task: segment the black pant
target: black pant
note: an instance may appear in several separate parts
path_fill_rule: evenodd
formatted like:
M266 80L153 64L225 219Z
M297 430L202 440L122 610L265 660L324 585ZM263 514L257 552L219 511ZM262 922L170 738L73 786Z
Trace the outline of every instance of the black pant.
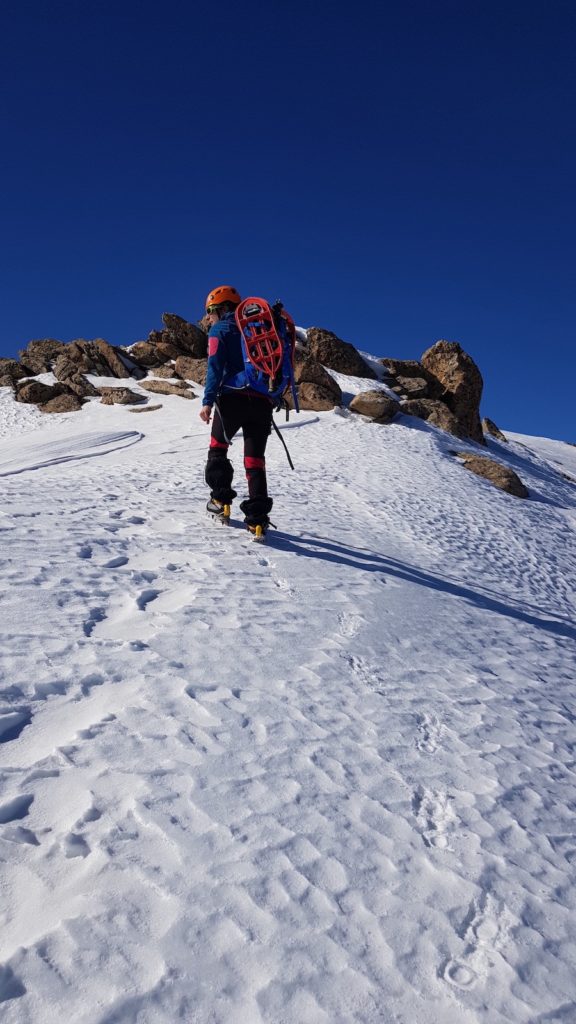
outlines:
M244 444L244 463L248 485L249 498L240 505L248 523L255 525L265 522L273 504L272 499L268 497L265 461L265 451L268 438L271 432L273 406L265 397L239 392L224 392L217 400L214 410L210 445L205 474L206 482L211 490L211 497L221 502L230 503L237 493L232 489L233 467L227 456L229 445L237 431L242 427Z

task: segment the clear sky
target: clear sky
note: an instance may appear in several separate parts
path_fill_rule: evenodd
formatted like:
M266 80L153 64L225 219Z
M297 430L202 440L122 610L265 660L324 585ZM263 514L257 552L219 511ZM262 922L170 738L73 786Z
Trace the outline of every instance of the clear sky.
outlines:
M1 142L0 355L11 356L31 338L105 337L114 344L130 344L160 326L163 310L197 320L209 289L228 282L244 293L282 299L299 324L323 326L375 355L414 359L439 338L459 341L478 363L485 379L483 412L510 429L576 441L574 389L576 188L576 6L572 0L478 2L474 0L331 3L285 2L159 2L3 0L0 13Z

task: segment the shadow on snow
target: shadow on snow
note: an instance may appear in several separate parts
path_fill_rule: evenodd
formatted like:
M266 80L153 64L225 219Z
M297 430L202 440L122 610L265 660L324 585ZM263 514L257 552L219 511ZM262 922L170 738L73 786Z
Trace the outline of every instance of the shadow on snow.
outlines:
M487 590L475 590L445 576L436 575L389 557L364 549L342 545L318 536L294 537L276 530L272 536L274 546L304 557L309 557L395 578L460 598L476 606L526 623L561 637L576 640L576 628L570 620L557 616L547 619L543 610L525 603L521 606L512 603Z

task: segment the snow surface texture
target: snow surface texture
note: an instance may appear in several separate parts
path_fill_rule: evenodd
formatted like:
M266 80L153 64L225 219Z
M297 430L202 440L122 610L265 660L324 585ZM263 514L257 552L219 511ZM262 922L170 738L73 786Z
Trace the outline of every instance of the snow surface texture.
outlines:
M145 416L91 402L81 413L50 417L14 403L8 389L0 389L1 560L0 821L0 1018L4 1024L261 1024L523 1024L576 1021L576 746L574 585L576 574L576 449L557 442L518 436L509 446L490 440L488 452L513 466L530 489L530 500L516 500L465 470L449 451L465 446L419 420L404 418L382 428L344 410L278 420L297 468L291 473L277 438L270 439L268 462L277 528L265 547L251 542L237 519L228 529L206 520L203 469L209 433L197 416L200 403L162 396L163 409ZM241 438L231 449L242 491ZM346 378L347 391L375 384Z

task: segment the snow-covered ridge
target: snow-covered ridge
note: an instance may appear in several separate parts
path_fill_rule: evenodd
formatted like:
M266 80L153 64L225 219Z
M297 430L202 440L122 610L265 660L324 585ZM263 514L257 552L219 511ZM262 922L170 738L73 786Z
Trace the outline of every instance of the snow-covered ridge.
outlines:
M208 437L195 403L163 396L161 409L145 418L92 401L77 415L49 417L0 393L1 552L0 739L0 875L3 897L0 936L1 1024L41 1024L64 1015L75 1024L281 1024L393 1024L522 1024L571 1020L576 1007L573 898L576 712L575 701L576 447L511 434L509 446L489 439L488 453L513 465L530 488L530 500L521 502L462 469L450 453L454 439L422 421L375 425L345 409L278 420L297 468L292 474L276 437L267 452L276 529L265 548L249 542L238 517L228 531L205 521L203 469ZM242 491L240 438L230 450ZM348 378L350 392L365 385Z

